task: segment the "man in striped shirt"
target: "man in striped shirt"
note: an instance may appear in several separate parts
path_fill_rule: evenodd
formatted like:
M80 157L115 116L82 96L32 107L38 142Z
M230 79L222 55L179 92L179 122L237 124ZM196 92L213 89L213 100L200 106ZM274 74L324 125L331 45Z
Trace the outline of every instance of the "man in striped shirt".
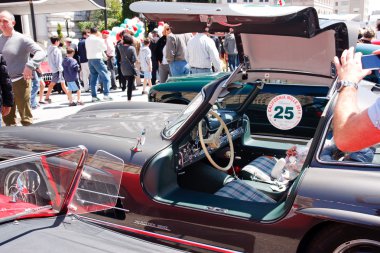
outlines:
M209 37L208 37L207 33L196 33L189 41L187 47L186 55L186 59L190 66L190 74L203 73L212 73L212 66L214 66L215 72L221 72L221 62L219 57L219 53L217 49L214 41Z

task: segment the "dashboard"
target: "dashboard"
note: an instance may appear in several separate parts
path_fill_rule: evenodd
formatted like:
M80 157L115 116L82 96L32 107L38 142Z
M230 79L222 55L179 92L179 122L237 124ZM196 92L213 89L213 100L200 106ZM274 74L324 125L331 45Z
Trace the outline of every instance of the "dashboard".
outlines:
M199 138L198 123L193 129L192 129L187 138L179 146L178 151L174 153L175 165L175 170L180 171L187 166L196 162L206 157L204 151L201 146ZM239 116L235 111L221 110L216 111L226 124L232 137L233 141L239 138L244 134L245 130L244 131L243 117ZM208 138L212 134L216 132L220 125L219 121L217 119L210 116L206 116L202 121L202 129L203 139ZM209 153L211 154L219 150L228 145L228 141L226 133L223 131L220 137L220 144L218 148L207 147Z

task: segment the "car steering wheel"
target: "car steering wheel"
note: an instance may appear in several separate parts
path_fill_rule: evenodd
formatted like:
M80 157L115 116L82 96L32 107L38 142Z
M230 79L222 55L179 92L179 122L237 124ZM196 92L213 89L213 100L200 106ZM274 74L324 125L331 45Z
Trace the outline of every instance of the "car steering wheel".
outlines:
M220 125L217 131L213 134L211 134L209 138L205 139L203 137L202 125L202 121L200 121L198 125L198 129L199 139L203 150L207 158L212 165L216 168L222 171L226 171L230 169L232 167L234 158L234 150L233 143L231 135L227 126L221 117L215 112L211 110L210 109L210 114L217 119L220 123ZM226 133L226 134L230 149L230 159L228 165L224 167L219 166L212 158L207 148L206 144L212 148L219 148L220 146L220 137L223 130L223 128Z

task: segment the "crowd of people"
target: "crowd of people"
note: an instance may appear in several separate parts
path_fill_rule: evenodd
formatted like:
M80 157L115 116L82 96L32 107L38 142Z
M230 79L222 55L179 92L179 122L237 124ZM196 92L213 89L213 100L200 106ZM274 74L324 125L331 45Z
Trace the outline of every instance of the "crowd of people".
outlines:
M371 28L372 27L367 27L360 29L358 36L358 43L361 43L370 44L375 41L380 41L380 23L378 23L376 27L376 31Z
M6 126L16 125L16 108L20 115L22 125L26 126L32 124L33 117L32 110L37 109L42 104L52 103L51 95L54 90L63 91L67 96L69 106L82 105L81 92L91 92L91 101L96 102L101 100L98 96L99 92L103 93L103 101L113 101L109 90L119 88L123 91L127 91L128 102L132 100L132 91L136 89L136 85L142 85L142 94L148 94L148 88L157 83L165 83L169 76L174 76L225 71L233 71L239 64L235 39L232 27L223 37L203 33L175 34L172 27L165 23L162 31L155 28L143 39L134 37L134 30L126 29L117 34L116 39L112 38L108 30L98 31L95 27L82 32L82 37L77 44L70 38L65 38L64 45L58 36L52 36L46 52L30 38L14 30L16 22L13 14L4 10L0 14L0 29L3 34L0 38L0 50L4 64L9 74L9 79L12 84L7 88L13 88L14 103L3 99L3 120ZM51 72L51 80L45 95L44 74L40 65L46 58ZM117 86L117 75L119 82Z

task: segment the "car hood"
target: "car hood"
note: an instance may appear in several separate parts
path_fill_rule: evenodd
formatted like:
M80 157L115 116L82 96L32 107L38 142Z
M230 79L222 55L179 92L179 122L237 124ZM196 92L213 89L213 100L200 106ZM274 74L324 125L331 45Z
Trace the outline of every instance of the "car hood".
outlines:
M241 63L244 59L249 60L251 69L284 70L302 72L331 77L335 77L335 72L332 65L332 60L335 55L340 56L343 50L354 44L353 34L357 34L356 28L351 31L343 21L319 21L315 8L292 6L286 7L254 6L250 4L214 4L159 2L151 2L141 1L130 4L130 10L141 13L151 21L164 21L170 24L174 33L197 32L203 32L207 29L211 32L227 32L231 26L234 31Z
M29 127L17 128L19 127L0 128L0 157L6 158L10 158L14 157L14 150L24 151L33 153L61 148L83 145L88 149L90 154L94 153L98 150L104 150L124 159L124 163L129 163L141 166L151 157L159 151L171 144L171 141L164 138L161 133L167 121L172 117L176 117L183 107L180 105L153 103L131 103L101 103L97 105L84 108L76 114L67 117L59 120L55 120L38 123ZM138 139L141 135L143 130L145 130L145 144L141 146L142 152L135 153L130 150L136 145Z
M133 103L133 105L128 105L125 103L109 103L107 104L101 104L85 108L77 113L64 118L60 120L49 121L40 123L35 125L47 128L52 128L58 130L68 130L72 131L99 135L103 135L135 139L140 136L144 129L148 138L151 135L159 136L167 121L178 114L182 108L182 106L173 105L169 106L165 104L153 106L149 103Z

